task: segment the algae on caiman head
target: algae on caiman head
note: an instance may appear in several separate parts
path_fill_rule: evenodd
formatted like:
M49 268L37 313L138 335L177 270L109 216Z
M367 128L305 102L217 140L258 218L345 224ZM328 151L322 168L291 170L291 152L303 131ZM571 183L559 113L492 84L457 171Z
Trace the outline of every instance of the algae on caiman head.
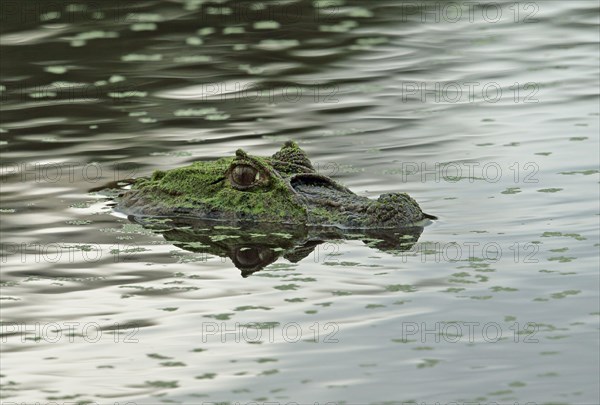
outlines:
M417 203L405 193L386 194L375 200L359 196L327 177L317 174L305 152L294 142L288 142L271 157L252 157L240 149L234 158L224 158L214 161L198 161L188 166L167 171L157 171L148 179L140 179L121 197L117 209L129 215L145 217L188 217L236 222L263 222L293 224L338 226L344 228L393 228L408 225L430 217L422 212Z

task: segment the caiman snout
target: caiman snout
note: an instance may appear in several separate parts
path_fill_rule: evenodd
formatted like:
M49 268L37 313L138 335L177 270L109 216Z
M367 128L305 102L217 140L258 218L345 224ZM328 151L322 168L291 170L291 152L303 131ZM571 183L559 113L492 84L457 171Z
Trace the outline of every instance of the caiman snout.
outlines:
M365 228L397 228L409 225L432 216L423 213L415 200L405 193L393 193L381 195L376 201L365 197L359 196L331 179L317 174L300 174L291 178L290 185L303 201L307 207L310 223L331 223L346 227Z
M371 201L366 211L368 219L367 226L370 227L391 228L402 227L429 217L422 212L417 202L406 193L390 193L381 195L377 200Z

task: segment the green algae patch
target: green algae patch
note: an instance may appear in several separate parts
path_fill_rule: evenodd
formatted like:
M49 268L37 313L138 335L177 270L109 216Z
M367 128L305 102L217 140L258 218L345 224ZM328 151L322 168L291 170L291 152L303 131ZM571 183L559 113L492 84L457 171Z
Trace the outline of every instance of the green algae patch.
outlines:
M149 353L151 354L147 354L147 355L149 358L163 360L172 359L171 357L165 356L155 353Z
M521 193L521 189L518 187L510 187L500 193L505 194L514 194Z
M539 192L549 193L553 193L558 192L564 190L561 188L546 188L537 190Z
M389 285L385 287L386 291L391 292L398 292L400 291L409 293L411 292L415 292L416 288L411 285L407 285L397 284L395 285Z
M576 295L580 293L582 291L578 290L567 290L561 292L550 294L551 298L556 299L562 299L567 297L568 296Z
M182 362L163 362L159 364L164 367L182 367L186 366L186 364Z
M434 359L423 359L423 361L417 365L417 368L421 369L422 368L430 368L435 366L442 360Z
M217 374L215 373L205 373L199 376L196 376L195 379L213 379L215 378Z
M178 381L167 381L157 380L155 381L147 381L145 382L145 386L157 388L179 388Z
M167 171L155 171L150 178L134 184L133 189L140 191L149 204L154 204L158 209L166 212L178 209L189 209L202 214L209 219L212 213L219 213L221 218L273 222L303 223L306 219L306 209L300 204L283 179L273 175L268 175L268 181L249 190L239 190L233 187L227 177L227 172L234 161L234 158L225 158L212 162L196 162L188 166ZM258 164L269 171L270 165L267 159L256 159Z
M589 170L571 171L558 172L560 173L558 174L567 175L572 175L579 174L586 175L590 175L599 173L599 171L598 170L590 169Z

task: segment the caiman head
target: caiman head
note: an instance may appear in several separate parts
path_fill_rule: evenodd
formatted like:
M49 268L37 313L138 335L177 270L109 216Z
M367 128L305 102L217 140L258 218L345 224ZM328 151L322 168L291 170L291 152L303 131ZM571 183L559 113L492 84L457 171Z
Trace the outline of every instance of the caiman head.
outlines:
M248 223L254 222L291 224L315 226L334 226L342 228L397 228L411 225L430 217L423 213L415 200L403 193L384 194L375 200L357 195L328 177L317 174L306 154L296 143L289 141L272 157L258 157L249 155L241 149L236 152L236 156L212 161L198 161L188 166L165 171L155 171L151 177L137 180L130 190L126 191L119 200L117 210L136 217L185 217Z

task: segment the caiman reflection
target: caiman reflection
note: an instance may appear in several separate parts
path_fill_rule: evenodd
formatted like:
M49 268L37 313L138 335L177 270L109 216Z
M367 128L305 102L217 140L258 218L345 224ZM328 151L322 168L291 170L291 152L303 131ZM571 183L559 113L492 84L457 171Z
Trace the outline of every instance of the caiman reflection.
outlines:
M370 247L392 254L410 250L422 233L424 227L416 226L400 228L393 230L380 230L370 229L359 231L353 231L330 227L279 226L274 224L244 225L237 227L220 225L214 221L185 219L175 219L164 221L159 225L154 226L140 218L130 217L130 219L150 228L160 227L157 231L161 233L167 241L180 248L188 251L229 258L236 267L241 270L241 276L246 277L264 268L282 257L293 264L311 256L317 246L324 243L342 240L360 240ZM328 258L326 254L319 259Z

